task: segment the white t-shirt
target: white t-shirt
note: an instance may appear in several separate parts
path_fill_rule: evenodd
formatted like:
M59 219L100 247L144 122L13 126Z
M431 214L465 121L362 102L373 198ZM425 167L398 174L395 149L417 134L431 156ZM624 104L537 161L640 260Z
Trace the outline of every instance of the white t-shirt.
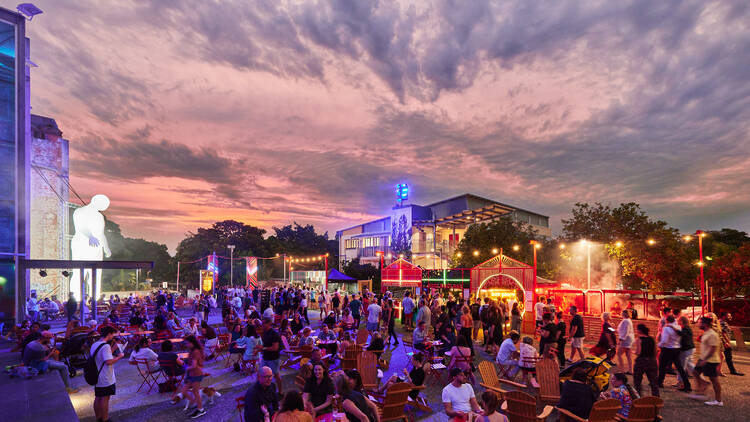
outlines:
M632 320L627 318L623 318L618 327L618 336L620 340L624 340L629 339L631 342L634 341L634 333Z
M405 297L403 300L402 304L403 308L403 312L406 314L410 314L413 312L415 305L413 300L409 297Z
M380 315L382 311L382 308L378 305L375 303L373 303L368 306L368 322L371 323L377 323L379 320Z
M107 387L116 383L113 365L104 364L105 361L113 359L112 350L109 344L104 344L95 357L95 361L97 369L102 368L99 374L98 382L94 387ZM95 352L104 341L101 340L94 343L91 347L91 353Z
M463 384L458 388L451 383L442 390L442 403L451 403L453 411L470 412L471 408L470 399L475 397L474 391L470 384L467 383Z
M516 362L518 361L511 358L511 354L517 351L516 347L512 340L513 339L508 338L503 341L501 345L498 353L496 357L496 362L500 364L506 364L512 360Z
M159 367L158 362L158 355L154 351L147 347L143 347L136 352L134 351L131 355L128 361L132 362L136 359L147 360L148 366L148 371L152 372L156 371ZM144 368L142 366L138 366L139 371L143 372Z
M541 302L537 302L535 305L535 316L537 321L539 321L543 320L543 314L545 305Z

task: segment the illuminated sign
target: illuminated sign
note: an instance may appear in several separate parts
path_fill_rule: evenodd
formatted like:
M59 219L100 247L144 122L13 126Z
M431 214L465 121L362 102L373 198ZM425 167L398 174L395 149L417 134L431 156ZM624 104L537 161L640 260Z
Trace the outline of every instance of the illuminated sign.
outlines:
M206 270L200 270L200 281L201 289L203 293L211 293L213 289L214 281L214 272Z
M399 202L403 201L408 200L409 193L409 189L407 184L398 184L395 189L396 193L396 197Z

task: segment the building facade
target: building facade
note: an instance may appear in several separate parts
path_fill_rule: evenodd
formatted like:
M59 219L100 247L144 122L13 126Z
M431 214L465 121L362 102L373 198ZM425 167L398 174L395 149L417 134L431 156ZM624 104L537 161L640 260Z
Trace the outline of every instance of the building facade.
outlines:
M358 258L360 263L378 265L382 254L386 263L398 258L397 253L409 250L413 263L427 269L448 268L449 261L469 225L488 221L509 215L515 221L527 223L540 235L551 236L548 216L515 207L471 194L466 194L440 201L425 206L410 204L393 207L391 215L369 222L337 231L336 235L339 245L340 267L346 262Z

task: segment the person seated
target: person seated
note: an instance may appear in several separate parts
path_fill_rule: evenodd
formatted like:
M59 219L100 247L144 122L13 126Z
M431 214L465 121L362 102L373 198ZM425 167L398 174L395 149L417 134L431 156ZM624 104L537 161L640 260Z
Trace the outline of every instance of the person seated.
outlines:
M474 420L477 422L508 422L507 416L497 411L499 404L498 395L492 391L484 391L481 396L482 401L481 406L483 411L483 415Z
M519 369L519 353L516 349L516 344L518 344L520 337L519 333L514 330L512 330L508 338L504 340L496 357L496 363L505 367L505 374L507 374L510 380L513 380Z
M442 344L438 349L438 355L444 355L448 351L452 349L456 344L456 336L454 326L450 323L446 323L440 328L439 338Z
M538 355L534 346L534 339L530 337L524 337L519 349L519 356L518 365L523 373L523 378L521 379L521 383L526 383L529 378L533 381L536 373L536 366L534 358Z
M139 365L138 367L139 371L146 375L143 371L146 370L150 373L154 373L160 370L159 363L159 356L150 348L151 344L151 339L147 337L142 337L135 346L133 351L130 356L129 362L133 364L136 359L147 361L147 368L143 368Z
M244 421L270 422L272 418L279 409L279 397L276 384L273 383L274 375L270 367L264 366L259 371L257 381L250 386L245 394L244 405Z
M591 387L586 384L587 378L586 371L581 368L576 368L573 373L570 380L565 381L562 386L560 400L557 407L567 410L579 417L583 419L588 419L593 405L596 400L596 396Z
M264 310L262 314L263 319L268 318L272 320L273 321L275 317L275 315L274 310L272 306L270 306Z
M621 404L621 408L617 413L624 418L628 418L632 405L632 400L639 398L637 393L628 383L627 375L624 373L615 373L610 379L612 388L608 391L602 393L600 396L603 399L613 398L619 400Z
M188 319L188 324L184 327L183 332L184 336L188 336L192 335L198 337L200 334L200 329L197 322L196 318L192 317Z
M248 316L248 320L261 319L261 315L256 309L254 306L250 306L248 309L250 312Z
M114 310L113 310L111 311L110 311L107 317L107 318L113 325L117 325L119 321L119 319Z
M334 386L328 372L328 368L324 365L320 363L313 363L312 375L306 379L305 385L303 391L303 397L305 401L311 403L313 410L316 415L320 415L332 412L333 398L335 394Z
M428 333L426 329L426 321L422 320L418 322L417 327L412 333L413 345L416 350L425 351L427 348L426 342L428 337Z
M290 324L289 325L293 334L298 334L300 330L302 330L304 326L301 320L299 313L295 313L294 317Z
M416 387L419 387L423 385L426 377L426 372L429 368L429 363L425 363L425 356L421 353L415 353L411 358L412 370L408 372L406 368L402 369L403 376L401 377L394 373L383 386L380 390L382 392L386 392L389 387L395 383L406 382L411 384ZM420 389L412 389L409 393L409 397L413 400L417 400Z
M460 368L452 368L450 371L451 382L442 390L442 401L444 405L446 415L454 422L463 422L469 420L469 415L472 411L481 414L482 411L476 399L475 394L471 385L467 383L467 376Z
M22 356L24 365L35 369L42 373L48 370L55 370L59 372L67 392L72 395L80 390L71 388L69 382L69 373L67 365L58 361L53 358L57 352L50 344L53 337L52 333L48 331L43 331L39 333L39 337L29 342L24 349Z
M141 328L145 325L145 321L141 316L141 314L139 310L135 310L132 317L129 320L129 325L132 327L137 327Z
M313 418L312 414L321 414L313 411L311 403L304 400L302 395L297 390L291 390L286 393L281 403L281 407L276 415L274 415L273 422L313 422Z
M337 339L335 333L329 329L328 325L324 325L321 329L318 335L318 339L325 342L332 341L336 341Z
M471 350L469 346L465 337L462 336L457 339L457 345L452 347L450 351L451 360L446 368L451 368L456 367L464 371L468 371L470 373L472 369L471 367L471 363L466 361L464 357L471 357Z
M245 328L245 332L243 336L236 340L236 345L239 346L244 347L243 357L242 358L244 362L250 362L250 371L253 372L256 370L256 363L258 362L259 352L262 347L262 340L255 328L252 324L248 324Z
M374 331L372 334L370 343L365 350L371 351L375 351L377 355L378 359L384 350L384 342L381 335L378 331Z
M181 323L179 319L173 312L169 312L166 325L170 332L173 338L177 338L181 337L183 333L183 328Z
M297 346L300 347L313 344L314 340L311 336L312 331L309 327L305 327L302 331L299 337L299 342L298 340Z
M309 362L310 364L315 365L326 365L324 361L323 360L323 353L320 348L316 348L318 347L312 349L311 356Z
M333 311L330 311L328 315L323 319L323 324L327 325L329 329L333 329L336 323L336 320L335 315Z
M22 355L27 345L31 342L37 340L41 337L41 324L38 322L33 322L30 327L28 331L23 331L20 337L18 338L22 338L19 346L21 351Z
M172 342L166 339L161 345L161 351L158 355L159 364L165 375L170 376L182 376L185 372L184 363L173 350L174 348Z
M213 359L215 350L218 344L218 340L217 335L215 329L211 326L210 326L205 320L201 322L201 335L204 340L205 352L208 360Z
M160 314L159 314L154 317L153 324L154 331L162 331L167 330L167 322L165 317Z

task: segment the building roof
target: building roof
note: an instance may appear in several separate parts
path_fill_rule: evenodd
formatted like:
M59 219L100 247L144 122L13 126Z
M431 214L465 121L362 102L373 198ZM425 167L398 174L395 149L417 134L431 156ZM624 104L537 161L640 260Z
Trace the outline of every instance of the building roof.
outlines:
M44 139L48 135L53 135L57 137L62 137L62 132L59 128L54 118L52 118L31 114L31 119L30 123L32 136L39 139Z
M439 201L425 206L431 208L441 204L458 200L467 199L473 199L479 201L495 204L513 210L522 211L531 214L548 218L548 216L514 206L510 205L469 193L465 193L457 196Z

